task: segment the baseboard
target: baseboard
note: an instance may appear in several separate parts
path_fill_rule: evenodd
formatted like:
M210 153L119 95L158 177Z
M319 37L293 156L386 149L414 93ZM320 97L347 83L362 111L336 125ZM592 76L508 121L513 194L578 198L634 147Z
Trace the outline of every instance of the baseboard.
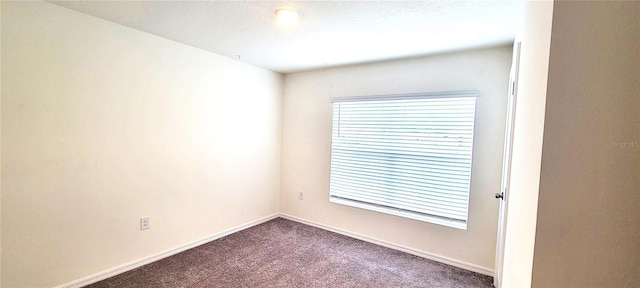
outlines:
M139 267L162 259L184 251L237 232L248 228L268 221L276 218L280 215L276 213L229 229L189 243L172 248L162 252L127 263L87 276L77 280L66 283L56 287L57 288L71 288L82 287L105 279L131 270Z
M482 274L490 276L494 276L493 269L473 264L439 255L418 250L412 248L367 236L311 221L287 214L281 213L267 216L229 229L189 243L169 249L165 251L120 265L64 284L55 287L58 288L79 288L137 268L212 241L234 233L271 220L280 217L340 234L385 247L397 250L421 257Z
M301 218L287 214L281 213L280 217L297 222L333 232L357 239L385 247L404 252L417 256L435 261L463 269L489 276L494 276L494 270L489 268L443 256L418 250L412 248L382 240L348 231Z

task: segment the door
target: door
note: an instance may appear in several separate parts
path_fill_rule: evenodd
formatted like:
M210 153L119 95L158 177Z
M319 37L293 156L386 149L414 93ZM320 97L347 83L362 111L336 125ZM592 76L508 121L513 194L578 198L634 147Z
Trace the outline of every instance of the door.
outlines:
M516 42L514 45L513 57L510 75L507 105L506 123L502 172L501 190L495 196L500 202L500 207L498 229L495 266L494 287L501 288L503 267L505 231L507 220L507 209L509 197L509 193L508 189L510 181L511 164L513 136L513 128L515 113L515 105L516 103L519 63L521 42Z

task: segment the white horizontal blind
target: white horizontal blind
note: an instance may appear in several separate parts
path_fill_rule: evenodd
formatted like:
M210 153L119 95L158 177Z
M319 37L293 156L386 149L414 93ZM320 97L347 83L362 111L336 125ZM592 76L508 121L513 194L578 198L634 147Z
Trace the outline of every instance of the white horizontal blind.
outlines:
M467 224L475 112L477 90L413 95L338 98L333 100L333 119L330 188L330 201L464 229Z

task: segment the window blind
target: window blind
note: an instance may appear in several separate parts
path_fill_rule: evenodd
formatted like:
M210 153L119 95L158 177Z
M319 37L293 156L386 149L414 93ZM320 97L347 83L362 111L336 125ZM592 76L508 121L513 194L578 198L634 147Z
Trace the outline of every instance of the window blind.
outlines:
M330 202L348 205L464 229L467 225L475 113L477 90L455 92L386 96L334 98L333 105L330 187Z

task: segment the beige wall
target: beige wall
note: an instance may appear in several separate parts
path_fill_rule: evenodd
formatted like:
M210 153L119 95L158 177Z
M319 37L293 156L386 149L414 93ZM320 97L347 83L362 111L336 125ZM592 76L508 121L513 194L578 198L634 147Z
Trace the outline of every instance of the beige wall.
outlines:
M2 223L1 219L2 213L2 208L1 210L2 204L1 205L2 194L2 181L2 177L1 176L2 172L2 168L0 164L0 223ZM1 250L2 244L1 240L2 238L0 234L0 287L2 284L2 264L1 266L2 262L1 260L2 256L2 248ZM2 113L1 112L1 104L2 100L1 93L1 86L2 88L1 79L3 77L0 77L0 128L2 123L1 118ZM1 31L2 23L1 19L2 11L2 5L0 5L0 43L2 42ZM1 128L0 131L0 145L1 147L2 140L1 133L2 135ZM2 55L1 51L2 49L2 45L0 45L0 55ZM0 155L0 163L2 163L1 156L1 152ZM0 76L1 74L1 64L0 62Z
M508 215L506 227L502 278L500 282L503 287L529 287L531 283L534 244L536 229L536 222L542 148L549 55L553 2L532 2L525 3L525 12L521 29L518 36L518 41L522 41L514 127L511 174L508 198L509 204L507 211Z
M415 59L328 69L286 75L284 87L283 124L281 212L338 229L403 246L430 254L447 257L490 273L494 267L498 205L493 196L500 188L503 139L509 69L511 60L511 46L439 55ZM469 224L467 231L335 204L328 202L332 111L331 97L461 90L478 89L481 95L478 100L471 192ZM298 191L304 191L304 200L298 200Z
M2 9L2 184L2 287L34 287L58 285L190 242L278 212L282 78L278 74L46 3L2 2ZM139 231L140 216L151 216L151 230Z
M539 201L533 272L533 287L640 287L640 26L638 22L640 15L640 2L602 2L576 3L556 2L553 9L553 29L552 34Z

